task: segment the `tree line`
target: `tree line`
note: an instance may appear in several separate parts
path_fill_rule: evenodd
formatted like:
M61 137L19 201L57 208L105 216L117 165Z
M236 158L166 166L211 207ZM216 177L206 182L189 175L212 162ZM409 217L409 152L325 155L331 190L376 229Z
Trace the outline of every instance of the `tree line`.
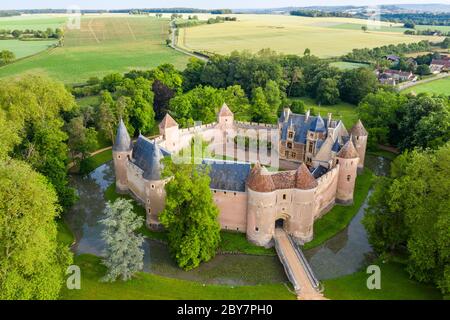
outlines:
M446 26L450 25L450 13L426 13L423 12L419 13L381 13L381 20L393 22L398 23L413 23L417 25L433 25Z
M298 10L290 11L290 15L296 16L313 17L340 17L352 18L356 17L352 14L344 12L338 11L331 11L313 10L306 9L302 10Z
M1 29L0 32L0 40L4 39L7 40L12 38L21 40L37 38L35 39L50 39L48 38L61 39L63 36L63 31L59 28L54 29L50 28L45 29L47 30L33 30L29 29L23 30L16 30L18 29L13 30Z

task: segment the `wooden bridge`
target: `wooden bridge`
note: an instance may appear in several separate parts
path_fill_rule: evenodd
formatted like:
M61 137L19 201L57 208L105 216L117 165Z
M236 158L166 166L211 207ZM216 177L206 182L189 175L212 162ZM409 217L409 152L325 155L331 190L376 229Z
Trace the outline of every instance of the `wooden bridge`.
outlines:
M288 278L293 285L296 293L299 300L321 300L325 299L321 292L320 285L302 252L289 235L281 228L276 228L274 238L276 251L283 265Z

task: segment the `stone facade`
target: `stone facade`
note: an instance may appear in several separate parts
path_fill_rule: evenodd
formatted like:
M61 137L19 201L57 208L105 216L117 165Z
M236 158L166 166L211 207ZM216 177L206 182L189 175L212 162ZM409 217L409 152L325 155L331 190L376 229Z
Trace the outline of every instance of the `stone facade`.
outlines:
M203 141L211 142L211 148L220 155L225 144L234 147L234 139L239 136L251 136L262 129L279 130L278 154L280 159L299 163L298 170L270 172L256 160L249 162L202 160L211 166L210 174L213 199L220 211L219 219L222 229L246 233L248 240L260 246L271 246L276 226L282 227L301 244L312 240L314 221L328 212L335 203L348 204L353 203L353 194L357 172L363 170L367 139L367 132L360 121L348 132L341 121L333 120L330 113L325 121L319 116L310 116L309 111L304 115L293 114L289 109L285 109L276 126L235 121L234 115L224 103L218 114L217 123L181 129L170 115L166 115L160 125L160 136L152 140L141 136L132 144L123 121L120 122L113 150L113 157L116 176L117 192L130 192L147 210L147 227L157 230L162 228L157 217L164 208L165 200L164 187L168 180L161 179L160 172L162 168L161 158L178 152L189 146L194 137L201 137Z

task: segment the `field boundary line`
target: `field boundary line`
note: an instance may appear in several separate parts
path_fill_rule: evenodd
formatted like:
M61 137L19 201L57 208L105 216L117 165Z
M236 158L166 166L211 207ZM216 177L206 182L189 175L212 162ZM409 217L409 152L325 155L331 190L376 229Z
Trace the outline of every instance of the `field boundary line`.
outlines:
M126 19L127 25L128 28L130 32L133 37L134 40L137 41L137 39L133 31L132 30L132 29L129 23L128 19Z
M89 23L88 24L88 28L93 36L95 38L96 42L100 44L100 42L92 28L91 23L92 25L93 19L90 19Z
M434 77L418 81L414 82L409 82L402 85L399 85L397 88L398 91L403 91L410 88L414 88L416 86L427 83L439 80L444 79L450 76L450 73L442 73L440 74L439 74Z

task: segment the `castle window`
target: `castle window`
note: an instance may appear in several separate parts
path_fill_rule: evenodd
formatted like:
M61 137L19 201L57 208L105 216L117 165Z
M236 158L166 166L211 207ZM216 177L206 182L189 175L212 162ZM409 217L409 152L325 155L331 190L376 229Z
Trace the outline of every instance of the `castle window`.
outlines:
M313 143L310 143L309 146L309 152L312 153L313 151Z
M359 136L357 136L356 139L359 140Z
M285 158L289 158L289 151L285 151Z
M339 159L336 159L336 165L339 164Z
M225 194L227 194L225 190L224 193Z
M155 189L155 185L151 185L151 188L154 189Z
M215 193L218 191L214 190L214 194Z
M307 157L307 162L310 163L312 162L310 161L312 161L310 157Z
M120 159L121 159L121 156L119 154L117 158Z
M236 228L237 231L239 231L239 228Z
M151 209L149 207L148 211L149 215L151 213Z
M291 158L296 158L296 153L294 152L292 152L291 156L293 157Z
M255 231L258 232L259 230L259 228L257 227L255 227Z
M288 138L291 139L293 138L293 134L294 134L291 130L288 134Z
M235 197L237 195L235 191L234 194Z
M288 141L287 146L288 149L292 149L292 144L293 143L289 142Z
M286 194L283 194L283 200L286 200Z
M351 175L347 175L347 181L350 181L351 179Z

